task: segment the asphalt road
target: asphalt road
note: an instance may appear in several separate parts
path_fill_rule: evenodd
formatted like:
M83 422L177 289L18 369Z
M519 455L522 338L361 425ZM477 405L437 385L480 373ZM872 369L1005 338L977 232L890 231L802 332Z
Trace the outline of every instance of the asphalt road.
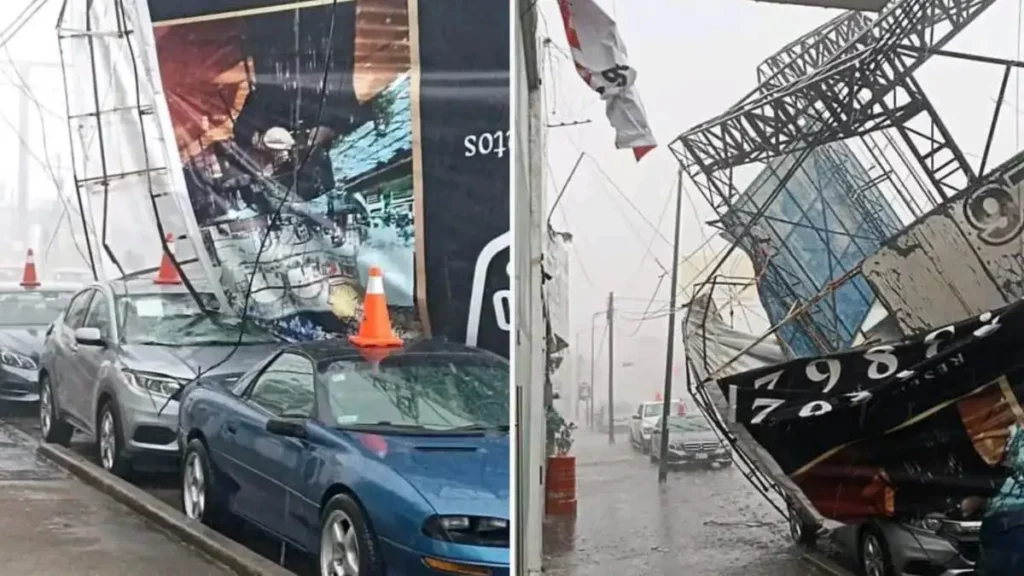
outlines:
M578 516L575 521L549 519L545 522L544 570L550 576L587 576L595 574L666 576L842 576L849 574L819 554L791 544L785 520L746 481L735 468L672 471L664 486L657 483L657 466L630 447L627 437L620 434L615 445L608 445L607 436L581 431L572 452L577 456L577 486Z
M178 475L171 473L134 473L129 481L177 510L181 510L182 504ZM253 528L241 522L224 531L225 535L267 558L276 562L281 561L281 546ZM0 422L9 424L34 438L40 438L36 404L0 404ZM284 555L284 567L301 576L313 575L317 573L314 559L297 553L289 548ZM72 442L71 449L97 463L95 445L92 439L77 433Z

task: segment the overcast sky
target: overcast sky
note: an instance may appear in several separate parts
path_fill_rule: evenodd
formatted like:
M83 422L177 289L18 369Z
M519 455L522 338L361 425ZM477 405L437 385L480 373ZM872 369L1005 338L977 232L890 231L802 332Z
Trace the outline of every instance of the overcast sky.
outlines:
M663 272L654 259L669 268L672 248L646 222L657 223L675 184L677 163L664 145L686 129L719 114L756 86L755 66L789 42L839 14L832 10L777 5L746 0L596 0L618 21L620 34L628 48L631 65L638 70L637 86L655 133L662 146L637 165L629 151L617 151L600 101L579 78L572 66L555 0L542 0L541 37L550 37L554 45L542 52L549 123L592 120L583 126L552 128L547 132L550 203L581 151L587 155L552 218L556 228L573 233L575 249L571 270L571 313L584 355L589 353L591 313L605 306L608 292L615 290L625 317L639 317ZM1002 73L1001 67L933 57L919 72L917 78L966 154L976 159L982 152ZM652 360L652 348L659 348L662 360L667 328L664 318L644 323L635 337L635 324L624 320L616 331L618 358L639 363L616 374L628 397L649 397L661 384L664 362ZM1019 60L1019 2L999 0L945 48ZM995 166L1020 147L1020 96L1013 76L988 166ZM701 223L714 216L691 182L683 181L686 187L681 254L697 248L712 231ZM672 236L672 206L657 226L665 239ZM669 281L663 281L653 308L664 309ZM634 210L614 189L618 186L639 210ZM696 269L690 266L681 280L692 281Z

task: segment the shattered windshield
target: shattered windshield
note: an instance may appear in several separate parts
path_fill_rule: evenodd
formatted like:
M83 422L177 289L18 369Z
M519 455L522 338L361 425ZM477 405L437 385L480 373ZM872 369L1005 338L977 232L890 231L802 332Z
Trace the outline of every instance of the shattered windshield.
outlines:
M246 322L243 330L239 317L216 312L217 302L213 294L200 294L211 313L205 313L189 293L149 294L119 296L117 306L122 338L126 343L173 346L231 345L238 343L241 334L241 344L273 343L277 340L271 333L251 322Z
M418 428L440 431L481 428L490 429L507 429L509 417L509 372L507 362L475 354L407 354L384 360L376 370L368 362L347 360L329 362L321 368L326 386L330 415L337 426L359 425Z

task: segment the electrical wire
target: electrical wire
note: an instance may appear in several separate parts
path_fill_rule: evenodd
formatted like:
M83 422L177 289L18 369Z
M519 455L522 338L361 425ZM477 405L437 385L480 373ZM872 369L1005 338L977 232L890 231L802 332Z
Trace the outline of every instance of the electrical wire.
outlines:
M21 30L41 9L49 0L35 0L27 6L15 18L3 31L0 31L0 47L5 47Z

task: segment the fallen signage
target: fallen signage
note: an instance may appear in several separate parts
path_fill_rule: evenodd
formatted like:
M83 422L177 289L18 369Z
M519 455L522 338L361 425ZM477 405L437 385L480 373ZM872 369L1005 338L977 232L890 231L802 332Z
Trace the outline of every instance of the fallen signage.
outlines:
M728 420L743 427L823 516L845 523L876 517L918 517L932 512L958 514L963 500L970 496L988 497L996 492L1011 471L1002 465L1010 438L1024 423L1018 398L1024 393L1024 367L1018 361L1020 341L1024 336L1024 302L1020 302L917 335L898 344L869 347L816 358L803 358L720 378L715 385L727 400Z

